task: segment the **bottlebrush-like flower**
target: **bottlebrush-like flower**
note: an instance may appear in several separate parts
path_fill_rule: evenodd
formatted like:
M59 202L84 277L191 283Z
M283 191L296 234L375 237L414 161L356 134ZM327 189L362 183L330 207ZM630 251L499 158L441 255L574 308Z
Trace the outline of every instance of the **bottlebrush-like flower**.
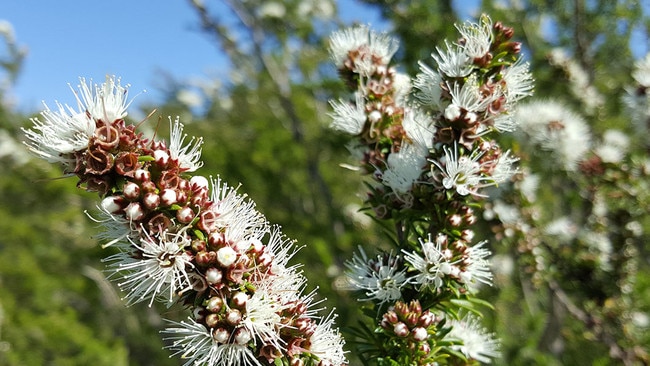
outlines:
M340 100L337 102L332 100L330 103L333 109L333 113L331 114L332 120L331 127L337 130L353 135L357 135L361 133L365 124L366 120L365 104L363 96L359 93L355 93L355 101L354 105L346 101Z
M318 365L324 366L329 365L343 365L347 363L343 347L345 343L338 329L334 328L334 321L337 315L332 312L329 315L321 319L310 338L310 352L319 359L320 363Z
M378 65L387 65L394 54L397 50L399 44L397 40L385 34L379 34L373 31L367 26L359 26L332 33L330 39L330 54L336 66L340 69L344 67L349 67L351 71L357 72L364 76L369 76Z

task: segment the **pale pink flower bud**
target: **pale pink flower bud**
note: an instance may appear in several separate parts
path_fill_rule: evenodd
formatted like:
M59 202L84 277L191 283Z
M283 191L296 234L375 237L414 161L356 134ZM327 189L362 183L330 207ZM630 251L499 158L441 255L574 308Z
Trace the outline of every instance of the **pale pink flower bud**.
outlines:
M231 309L227 312L225 320L231 325L238 325L242 318L241 312L239 310L235 309Z
M162 166L166 166L168 162L170 157L168 153L164 150L157 150L153 152L153 155L154 159L158 165Z
M212 313L210 314L208 314L205 319L206 325L211 328L212 328L218 325L220 319L218 314Z
M419 324L421 327L425 327L425 328L431 325L435 320L435 315L429 311L427 309L420 317Z
M148 170L142 169L137 169L134 173L134 178L139 181L149 181L151 178L151 174Z
M393 330L395 334L399 337L404 337L408 336L409 332L407 325L402 322L398 322L400 323L395 324Z
M128 182L124 185L123 189L123 193L124 195L127 199L133 200L138 198L140 193L140 188L138 184L132 182Z
M236 260L237 258L237 253L235 250L228 246L222 248L217 251L217 260L222 266L227 267L231 266Z
M218 312L222 309L224 302L222 298L218 296L213 296L215 297L210 298L207 303L206 306L206 310L207 310L213 313L217 313Z
M445 110L444 112L444 116L447 120L451 121L455 121L459 118L461 114L461 108L454 104L450 104Z
M469 229L466 229L461 232L461 237L463 240L467 242L471 242L474 237L474 231Z
M171 189L166 189L162 191L161 196L161 201L164 205L169 206L177 202L177 195L175 190Z
M139 203L135 202L131 202L124 210L126 218L130 221L134 221L141 220L144 216L144 212L142 208Z
M382 116L381 112L375 110L370 113L369 112L368 118L370 122L376 123L380 120Z
M217 328L219 329L214 330L212 336L214 340L218 343L225 343L229 340L230 334L226 329L222 328Z
M428 339L428 334L426 329L422 327L417 327L412 330L412 333L413 339L419 342L423 341L427 339Z
M188 223L192 221L194 217L194 211L189 207L186 206L177 211L176 216L180 223Z
M142 201L147 208L150 209L154 209L158 207L160 203L160 197L157 193L149 192L144 195L144 197Z
M235 335L235 341L237 344L244 345L248 343L252 338L252 337L249 331L245 328L240 328L236 330Z
M106 211L113 214L116 213L122 209L121 203L122 199L120 197L114 196L111 196L104 198L101 203L101 207Z
M245 293L240 291L235 293L232 296L232 306L240 308L246 307L245 306L248 300L248 295Z
M190 180L190 185L193 190L206 189L208 189L209 185L209 183L208 179L202 176L193 176Z
M220 270L216 268L209 268L206 272L205 276L206 280L209 284L216 284L221 282L223 277L221 270Z
M455 227L459 227L462 222L462 219L460 215L456 214L450 216L448 220L451 225Z

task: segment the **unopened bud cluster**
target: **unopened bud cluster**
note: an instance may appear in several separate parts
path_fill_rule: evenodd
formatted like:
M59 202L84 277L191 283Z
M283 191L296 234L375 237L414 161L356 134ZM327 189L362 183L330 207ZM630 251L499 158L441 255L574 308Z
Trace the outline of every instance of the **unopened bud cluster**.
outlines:
M437 333L437 325L441 319L435 315L429 310L423 310L418 300L413 300L408 304L398 301L386 312L382 316L380 325L386 335L394 339L415 355L413 359L418 364L426 364L430 356L432 344L435 348L435 338L431 337Z

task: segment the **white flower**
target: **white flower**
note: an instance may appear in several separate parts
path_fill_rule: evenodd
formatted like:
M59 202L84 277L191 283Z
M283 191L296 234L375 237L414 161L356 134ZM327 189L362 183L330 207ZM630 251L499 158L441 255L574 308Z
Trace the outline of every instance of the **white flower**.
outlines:
M481 20L481 24L472 23L468 21L462 25L456 25L457 29L463 38L462 47L466 55L473 59L482 57L489 52L493 40L492 23L489 17L483 17Z
M435 110L439 110L442 108L441 101L442 90L441 86L442 78L438 73L427 66L427 65L420 61L419 63L420 67L420 73L418 73L412 85L418 90L415 94L415 96L420 103L424 105L432 108Z
M117 284L128 294L125 296L128 306L148 299L151 307L155 298L160 297L169 303L173 302L176 295L192 288L190 277L187 272L193 265L191 256L186 253L185 248L191 244L189 239L183 232L175 233L164 232L153 237L143 230L145 236L140 238L140 244L129 238L130 244L138 250L138 258L133 258L129 252L121 252L105 259L113 264L109 265L113 275L120 274L123 281Z
M516 172L517 174L517 168L512 166L520 159L511 156L510 149L504 153L500 155L495 164L495 166L491 174L491 179L495 185L501 183L508 181Z
M417 274L409 280L411 283L420 284L422 288L431 286L435 289L439 288L443 286L443 278L451 272L451 264L445 257L441 248L441 244L437 241L433 242L429 236L428 240L419 239L421 246L423 257L415 252L410 252L403 250L405 260L416 270Z
M589 150L591 143L591 135L588 126L584 120L561 103L552 101L538 101L519 106L516 113L516 119L520 121L521 130L528 136L533 143L538 145L543 149L552 152L557 159L551 159L559 162L562 168L568 171L574 171L577 167L578 163Z
M209 226L213 227L210 231L218 229L223 231L225 228L224 236L229 240L235 243L246 239L250 239L250 235L259 235L267 230L266 220L264 216L255 209L255 204L252 200L248 200L246 195L238 195L236 187L230 187L226 182L222 183L220 177L216 179L212 179L212 190L210 199L213 203L208 209L214 216Z
M420 109L416 108L405 108L404 118L402 122L402 126L408 138L420 149L427 150L433 148L434 136L436 132L436 128L432 119L432 118ZM422 151L425 155L429 151Z
M362 94L358 92L355 95L355 103L351 103L343 100L335 101L329 101L333 109L333 113L329 115L332 119L331 127L335 129L353 135L357 135L361 133L365 124L366 120L365 102Z
M200 161L201 153L201 146L203 142L202 136L198 139L194 137L183 147L187 135L183 133L183 126L177 116L173 124L170 116L170 142L169 151L172 159L178 160L179 168L185 172L192 172L200 168L204 164Z
M496 93L489 96L484 96L481 92L480 93L478 79L472 74L462 86L461 86L459 82L454 82L450 85L448 82L448 86L452 99L452 104L469 112L479 113L484 112L487 108L495 99L499 95Z
M285 309L289 307L289 299L297 298L297 296L284 296L283 288L279 288L268 282L266 286L258 286L254 293L246 303L246 314L241 324L248 330L253 337L254 342L262 341L265 344L271 344L276 348L280 350L284 349L283 345L284 341L280 338L279 329L284 326L280 314Z
M534 82L532 75L529 71L529 64L523 61L520 57L514 64L504 70L502 77L505 83L505 87L504 94L506 98L506 104L511 105L528 96L532 96L533 92Z
M51 163L58 163L69 164L74 162L73 153L87 149L89 142L93 135L96 128L95 122L87 116L83 110L75 111L68 106L64 106L57 102L58 111L53 111L45 104L45 109L41 114L43 121L32 117L33 129L23 129L25 135L29 141L24 142L31 152Z
M81 85L79 85L79 89L80 95L74 92L80 107L85 106L85 108L92 118L98 121L100 120L107 124L111 124L117 120L122 119L128 115L126 111L131 103L127 101L128 93L128 86L122 87L119 80L121 79L106 75L106 82L100 86L92 84L92 80L87 84L85 78L80 78Z
M234 343L220 343L215 340L212 334L207 330L205 326L189 318L189 322L171 322L175 327L165 329L162 333L169 334L164 339L173 342L168 348L174 352L173 356L180 355L181 358L188 360L182 365L187 366L204 365L217 366L263 366L256 358L251 349L247 346Z
M467 249L465 261L466 266L462 272L461 270L460 277L461 281L466 284L474 283L477 281L488 285L492 285L492 274L490 270L490 264L487 258L491 253L488 249L483 246L488 243L487 241L483 241Z
M446 52L437 47L436 48L438 54L434 53L431 54L432 58L437 62L439 71L446 76L452 78L457 78L464 77L470 74L473 68L472 60L466 54L463 49L457 47L453 47L450 43L445 40Z
M603 142L595 148L595 152L604 162L611 163L618 163L622 161L629 147L629 137L619 130L608 129L603 136Z
M568 242L572 240L577 236L578 230L577 225L569 218L565 216L558 218L547 224L543 231L547 235L554 236L558 237L562 242Z
M370 75L376 66L382 65L383 66L387 65L394 54L397 50L399 44L397 40L385 34L378 34L370 30L368 26L363 25L335 32L330 37L330 54L335 64L338 68L342 68L351 51L357 51L358 55L353 60L352 70L359 73L364 76Z
M492 358L499 357L499 343L494 334L489 333L482 327L478 318L471 313L467 313L462 320L453 319L448 323L452 328L447 336L450 339L462 341L462 345L452 345L451 348L462 353L469 359L478 361L482 363L490 363Z
M396 72L393 78L393 98L397 105L404 105L407 101L412 88L411 79L408 75L400 72Z
M401 287L406 284L406 278L405 271L399 269L398 258L391 254L385 255L377 255L376 259L370 260L362 248L359 248L359 254L355 253L352 260L346 263L348 270L346 274L348 282L352 285L355 290L364 290L367 297L369 298L361 300L375 300L380 302L380 304L397 300L401 297Z
M635 62L634 69L632 73L632 77L634 78L637 83L644 87L650 87L650 52L645 57Z
M336 316L332 311L328 316L320 320L309 340L311 345L309 351L319 359L322 365L326 365L339 366L347 364L343 347L345 343L341 335L338 330L333 328Z
M445 146L444 149L445 154L444 161L444 165L437 161L433 161L434 166L441 170L443 175L442 184L444 188L448 190L454 188L458 194L465 196L471 193L477 194L476 190L484 178L480 174L480 165L478 161L480 154L474 153L469 156L458 156L458 148L455 146L453 150Z
M382 182L398 194L404 194L408 192L420 176L426 163L426 156L429 151L417 145L413 145L408 143L404 143L399 152L391 153L387 159L387 168L383 173L382 178Z

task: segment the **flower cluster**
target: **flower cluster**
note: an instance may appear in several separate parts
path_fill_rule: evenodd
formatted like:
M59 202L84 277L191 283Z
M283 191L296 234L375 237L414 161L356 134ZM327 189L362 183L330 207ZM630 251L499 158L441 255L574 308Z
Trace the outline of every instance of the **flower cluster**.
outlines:
M119 251L107 258L111 276L124 292L127 304L161 301L171 305L178 302L189 308L192 314L187 321L175 322L164 332L170 342L169 348L186 360L186 365L259 365L271 363L298 365L341 365L346 363L343 350L343 340L333 324L335 316L320 317L312 307L316 302L314 292L305 294L306 280L297 266L290 266L288 262L295 252L292 241L286 238L278 227L270 225L251 201L221 180L190 174L202 166L200 159L202 139L187 139L180 121L170 119L170 142L148 140L125 121L128 105L127 90L118 80L110 76L102 86L94 86L83 79L77 96L78 109L58 104L58 110L45 109L41 119L33 119L34 129L25 130L27 145L32 152L50 162L63 164L65 173L78 176L78 187L100 194L99 221L105 230L99 236Z
M383 253L370 261L363 251L348 263L349 284L363 292L362 299L371 301L379 315L388 307L394 309L418 299L441 318L446 318L444 303L457 298L471 299L479 284L491 284L492 277L487 258L490 254L485 241L475 242L473 226L478 220L474 211L488 195L488 188L507 181L518 171L514 165L518 159L509 151L501 148L492 134L514 131L517 127L516 108L519 101L532 94L532 77L520 55L520 43L513 41L513 29L482 16L478 23L467 22L456 27L461 37L455 42L446 42L431 55L435 68L420 61L420 71L413 79L398 72L391 60L399 42L384 34L378 34L364 26L338 31L331 36L330 53L341 77L351 92L351 97L331 102L332 128L356 136L351 148L360 159L361 170L372 178L366 201L379 220L391 220L396 228L397 254ZM449 347L448 354L438 359L432 355L414 356L410 359L397 356L393 360L418 363L425 359L434 363L459 353ZM463 353L466 362L484 361L497 353L488 352L479 357L472 353ZM425 338L432 350L449 332L443 332L437 337Z

